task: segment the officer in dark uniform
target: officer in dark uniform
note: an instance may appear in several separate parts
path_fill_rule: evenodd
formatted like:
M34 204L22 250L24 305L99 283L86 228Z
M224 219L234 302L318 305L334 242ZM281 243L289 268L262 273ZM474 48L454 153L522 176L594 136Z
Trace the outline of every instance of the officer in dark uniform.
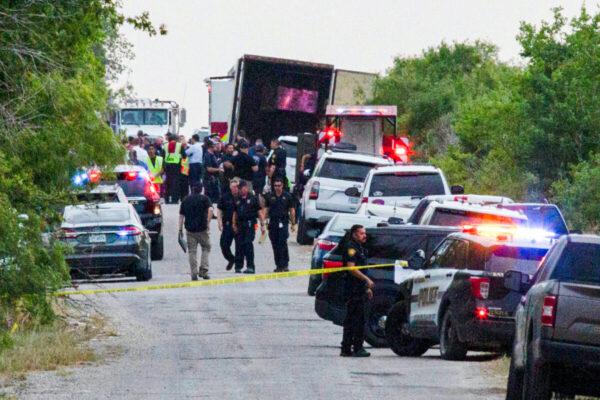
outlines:
M348 273L346 281L346 292L348 297L346 318L343 323L343 337L341 345L341 356L367 357L371 355L363 348L365 323L365 308L367 300L372 298L373 294L372 290L374 283L363 273L359 269ZM353 225L343 240L344 247L343 251L343 266L362 266L367 265L367 255L363 245L366 241L367 237L366 232L364 227L360 225Z
M293 233L295 230L295 216L294 197L288 192L284 191L284 180L280 177L276 177L273 181L273 192L265 195L265 212L268 216L269 220L268 224L269 238L272 244L276 267L275 272L287 272L289 264L289 257L287 240L289 235L289 223L291 220Z
M258 217L260 219L261 229L261 234L265 232L264 220L259 201L257 197L250 193L248 182L241 180L238 186L240 193L236 203L235 211L233 217L233 229L237 246L235 256L235 272L240 274L246 259L246 269L243 273L255 274L254 253L253 243L255 236L255 226Z
M286 150L282 147L280 142L277 138L273 138L270 145L273 152L269 160L269 165L272 173L271 178L272 179L271 183L273 183L273 179L279 177L283 179L286 187L287 187L286 167L287 159L287 154Z
M221 231L220 246L222 253L227 262L226 270L232 270L235 261L235 257L231 250L231 245L234 241L235 237L233 230L232 222L237 200L239 196L238 180L232 179L229 183L229 188L221 197L217 204L218 213L217 214L219 231ZM237 241L235 241L236 254L239 251Z

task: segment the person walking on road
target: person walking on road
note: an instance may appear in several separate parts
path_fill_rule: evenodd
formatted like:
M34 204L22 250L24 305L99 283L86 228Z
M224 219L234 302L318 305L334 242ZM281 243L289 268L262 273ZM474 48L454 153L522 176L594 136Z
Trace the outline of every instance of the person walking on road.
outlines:
M186 150L186 155L188 159L189 165L189 176L190 186L197 183L201 183L202 176L203 148L198 134L193 134L191 140L191 144Z
M343 337L341 345L341 356L346 357L367 357L371 355L363 347L365 336L364 332L365 320L365 309L367 300L372 298L374 282L358 269L353 271L349 271L345 289L348 296L346 317L343 323ZM353 225L350 230L342 240L343 246L343 265L349 267L367 265L367 254L363 246L367 239L366 229L361 225Z
M244 265L244 261L246 261L246 269L242 272L250 274L255 274L254 252L253 243L255 236L255 227L258 217L260 220L261 234L265 234L264 220L258 198L250 192L249 183L242 179L239 184L239 189L240 193L236 202L236 206L233 218L233 229L237 246L235 257L235 272L240 274Z
M209 268L209 256L211 249L209 233L209 225L212 218L213 209L210 201L208 197L202 194L202 184L195 184L192 188L192 194L186 197L180 205L179 230L180 234L185 226L186 231L187 243L191 276L192 281L198 280L199 276L206 280L210 278L208 274ZM197 256L197 248L199 244L202 252L201 256L200 267L198 269Z
M217 205L217 211L218 227L221 232L220 243L221 252L227 261L226 270L230 271L233 267L235 262L235 257L231 250L231 245L234 241L235 237L232 222L237 200L239 196L238 180L232 179L229 183L229 188L227 192L223 193ZM235 243L235 249L236 253L239 252L237 240Z
M280 177L276 177L273 182L273 191L265 196L265 205L264 214L268 215L268 226L269 238L272 244L276 268L273 272L287 272L289 265L289 256L287 240L289 236L289 224L291 221L293 233L295 230L295 209L293 196L288 192L284 191L284 180Z
M168 142L164 144L165 160L164 158L166 179L165 186L165 193L166 203L171 204L177 204L179 200L179 176L181 172L182 147L181 143L177 140L177 136L172 134L168 134Z

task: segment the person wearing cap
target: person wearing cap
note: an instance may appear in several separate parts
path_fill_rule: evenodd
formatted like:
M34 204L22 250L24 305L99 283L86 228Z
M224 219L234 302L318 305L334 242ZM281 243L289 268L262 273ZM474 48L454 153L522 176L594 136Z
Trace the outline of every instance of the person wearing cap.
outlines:
M289 256L287 240L289 236L289 224L292 223L292 232L295 232L295 204L294 197L288 192L284 190L284 181L280 176L273 179L273 191L264 196L264 209L263 213L268 216L268 224L269 238L272 245L275 261L276 268L273 272L287 272L289 265Z
M234 151L235 149L233 143L228 143L223 146L222 163L221 167L223 170L221 177L221 185L222 193L225 193L229 191L229 185L232 179L235 177L233 164L231 162L234 156Z
M271 149L273 152L269 160L269 164L272 171L272 178L281 177L287 183L286 172L287 154L286 150L282 147L280 142L278 138L273 138L271 141Z
M180 234L185 226L191 277L194 281L201 277L206 280L210 279L208 274L209 268L209 256L211 249L209 230L210 222L212 218L213 210L212 204L209 198L202 194L202 183L195 183L192 187L192 194L186 197L180 205L179 230ZM200 267L198 269L197 256L197 248L199 244L202 252L201 256Z
M235 238L237 244L235 258L235 273L241 273L245 262L246 262L246 269L243 273L254 274L255 270L253 242L255 238L255 229L257 218L260 220L261 234L265 233L264 215L261 211L260 203L257 197L251 193L249 185L247 181L241 180L239 184L239 196L236 201L235 211L232 219Z
M214 153L214 142L210 140L205 142L204 161L204 184L206 189L205 192L207 196L211 199L212 203L217 203L220 197L219 182L218 180L220 171L219 164Z
M223 256L227 261L226 270L228 271L233 268L235 261L235 257L231 250L231 245L235 242L235 248L238 253L238 244L235 240L235 236L233 229L232 222L237 200L239 196L238 180L232 179L229 183L228 191L223 192L217 205L217 219L219 231L221 231L220 246Z
M262 139L261 138L257 138L254 143L254 146L251 147L249 151L249 155L253 157L255 156L258 146L263 146L264 148L264 143Z
M254 177L254 173L258 171L258 167L254 159L248 154L249 150L249 143L245 140L240 140L238 144L239 151L237 155L234 156L230 162L234 169L234 176L238 177L248 183L252 182Z
M253 158L257 165L258 169L254 174L252 182L253 187L254 191L257 195L262 195L266 183L267 171L267 160L264 154L265 152L265 148L262 144L258 144L253 147L255 151Z

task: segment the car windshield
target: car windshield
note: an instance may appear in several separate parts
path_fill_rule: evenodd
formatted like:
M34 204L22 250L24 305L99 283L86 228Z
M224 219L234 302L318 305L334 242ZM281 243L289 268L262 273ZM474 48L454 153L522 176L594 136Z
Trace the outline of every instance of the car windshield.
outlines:
M166 125L168 122L168 111L165 109L123 109L121 112L121 123L124 125Z
M439 226L459 226L466 225L489 224L512 225L517 225L523 222L522 220L509 217L492 214L450 209L437 208L434 213L429 224Z
M486 270L492 272L505 272L509 270L515 270L532 275L536 272L540 262L549 249L542 248L531 248L507 246L496 246L491 249L488 260L486 262Z
M318 174L318 177L353 181L360 182L364 182L367 174L374 166L374 164L368 163L364 163L346 160L338 160L329 158L325 160Z
M284 141L280 141L281 145L285 150L286 152L286 156L289 158L294 158L294 160L297 156L297 144L295 143L288 142Z
M95 206L90 207L72 207L65 210L64 221L71 224L103 223L124 223L130 219L130 213L128 209L124 208L115 209L113 208L103 208Z
M363 218L347 218L337 217L330 227L329 231L334 232L345 233L345 230L350 229L352 225L359 224L367 228L376 227L381 220L379 219L371 218L367 219Z
M525 224L530 228L543 229L547 231L553 232L559 235L568 234L568 230L562 217L556 206L551 205L545 206L508 205L507 205L502 208L504 208L521 212L527 216L528 220Z
M369 196L380 197L423 197L431 195L445 194L445 188L441 177L439 173L396 172L396 173L377 174L373 175L370 186Z
M552 279L555 279L566 282L573 282L597 285L600 285L600 245L589 243L569 243L552 275Z

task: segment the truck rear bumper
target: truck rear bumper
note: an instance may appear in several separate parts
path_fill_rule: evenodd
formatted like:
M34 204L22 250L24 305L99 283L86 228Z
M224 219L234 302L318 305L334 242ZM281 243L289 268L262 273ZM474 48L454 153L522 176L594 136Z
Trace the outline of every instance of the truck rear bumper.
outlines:
M473 320L464 324L459 330L459 336L462 341L468 343L470 347L485 349L510 349L514 336L515 324L513 320Z

